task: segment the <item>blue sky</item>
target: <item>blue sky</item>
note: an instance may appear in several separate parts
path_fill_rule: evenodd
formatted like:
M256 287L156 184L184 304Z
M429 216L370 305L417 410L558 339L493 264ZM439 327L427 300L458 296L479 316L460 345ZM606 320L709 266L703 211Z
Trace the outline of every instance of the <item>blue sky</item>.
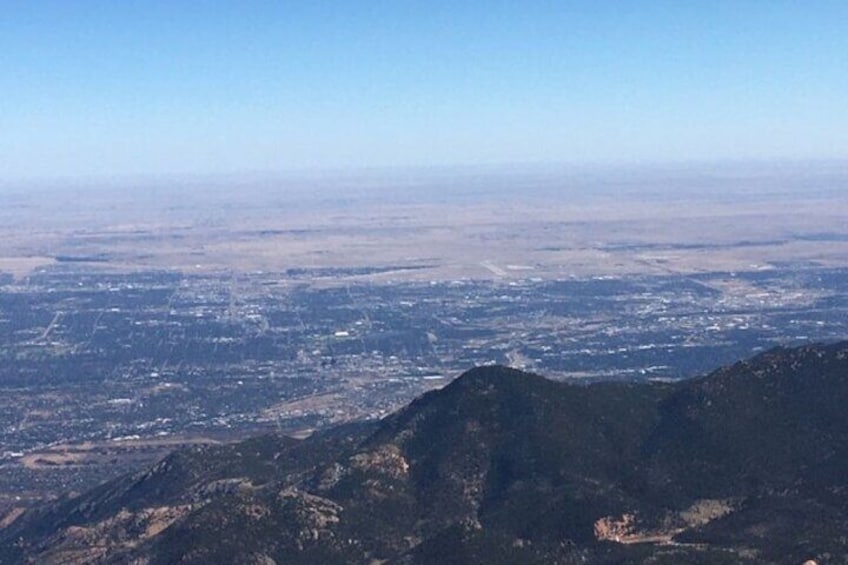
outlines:
M644 162L765 159L827 159L848 157L848 2L763 0L707 1L461 1L325 2L63 1L49 2L8 0L0 12L0 178L188 173L221 173L350 167L463 164Z

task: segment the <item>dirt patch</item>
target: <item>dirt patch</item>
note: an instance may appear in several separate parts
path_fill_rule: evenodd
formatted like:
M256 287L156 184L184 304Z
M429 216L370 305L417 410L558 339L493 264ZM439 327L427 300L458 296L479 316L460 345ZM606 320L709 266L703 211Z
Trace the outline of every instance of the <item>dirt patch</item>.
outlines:
M6 528L14 522L19 517L24 513L26 509L22 507L14 507L1 518L0 519L0 529Z
M733 512L736 506L736 501L728 499L702 499L696 501L687 509L677 512L668 512L664 518L657 524L640 524L636 513L626 513L619 516L609 516L598 519L593 526L596 539L600 541L611 541L624 544L643 543L649 543L670 544L675 536L689 529L702 526L712 521L723 517Z
M0 272L4 272L11 273L16 281L20 281L37 269L52 265L56 262L52 257L45 257L40 256L36 257L0 257Z

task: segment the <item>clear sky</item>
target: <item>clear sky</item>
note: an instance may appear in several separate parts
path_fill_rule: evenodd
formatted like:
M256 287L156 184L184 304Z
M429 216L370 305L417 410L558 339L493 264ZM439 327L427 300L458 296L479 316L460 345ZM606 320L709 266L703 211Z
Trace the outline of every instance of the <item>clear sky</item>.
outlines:
M848 1L716 0L629 1L403 1L168 1L0 0L0 178L226 172L373 166L522 163L848 158Z

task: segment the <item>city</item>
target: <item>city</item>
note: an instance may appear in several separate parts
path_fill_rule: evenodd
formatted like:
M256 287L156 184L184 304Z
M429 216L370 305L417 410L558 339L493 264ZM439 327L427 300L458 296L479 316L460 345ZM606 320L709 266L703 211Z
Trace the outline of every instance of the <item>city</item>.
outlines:
M838 339L848 334L848 268L764 268L747 272L590 277L555 280L517 276L508 280L486 280L345 282L345 277L363 274L339 269L318 273L303 269L274 273L188 276L166 271L129 274L98 273L84 264L61 264L18 281L6 277L0 294L3 379L0 475L2 493L16 500L79 489L156 459L178 446L225 441L271 430L300 436L334 423L381 417L475 365L504 364L571 381L677 379L695 376L772 346ZM315 285L322 274L335 283Z

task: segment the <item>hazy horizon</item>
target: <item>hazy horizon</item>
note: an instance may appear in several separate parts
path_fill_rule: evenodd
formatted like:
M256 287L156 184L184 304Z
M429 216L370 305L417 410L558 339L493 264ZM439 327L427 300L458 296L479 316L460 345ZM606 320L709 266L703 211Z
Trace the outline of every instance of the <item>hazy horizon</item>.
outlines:
M477 196L528 198L541 197L627 195L635 193L664 198L690 198L703 191L703 196L791 195L838 194L848 180L848 159L823 160L749 160L619 163L527 163L392 167L359 167L194 174L92 175L76 177L50 177L19 179L0 179L0 194L28 199L60 193L90 196L121 196L133 199L177 198L191 194L215 196L226 194L238 200L280 198L315 200L338 198L406 200L463 199Z

